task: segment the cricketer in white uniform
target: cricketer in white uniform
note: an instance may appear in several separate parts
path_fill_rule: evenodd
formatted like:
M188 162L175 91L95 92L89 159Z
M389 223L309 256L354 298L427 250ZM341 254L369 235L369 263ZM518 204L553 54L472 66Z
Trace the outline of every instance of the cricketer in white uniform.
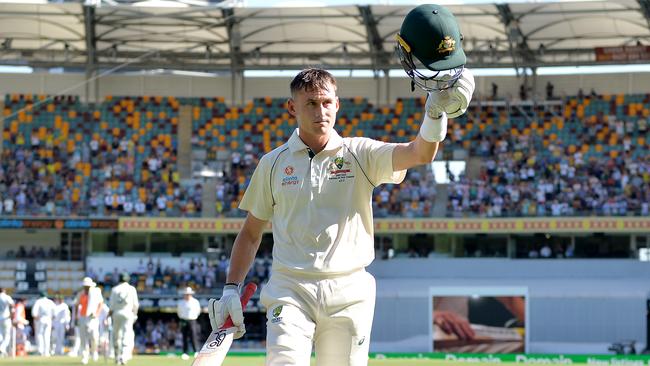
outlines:
M9 351L8 349L10 345L11 337L11 333L13 313L13 309L15 304L13 299L6 292L4 288L0 288L0 356L7 356Z
M103 303L99 312L98 317L99 330L98 347L99 352L105 356L114 358L113 345L111 333L112 325L112 320L110 314L110 309L106 303Z
M220 300L210 300L208 308L213 329L220 327L229 314L239 329L235 338L245 333L238 289L245 277L258 249L264 228L271 219L274 240L272 274L269 282L261 291L261 302L267 309L267 329L266 366L309 365L313 342L317 365L366 365L375 303L375 279L364 269L374 258L372 199L373 189L380 184L402 182L409 167L432 162L441 139L431 142L420 135L408 144L387 143L365 138L342 138L333 130L339 105L334 77L323 69L308 69L300 72L291 83L291 97L287 105L289 113L297 119L298 127L286 143L261 158L239 207L249 213L234 243L227 282ZM442 121L431 121L438 134L442 134ZM424 132L427 139L432 140L431 132Z
M139 304L137 292L135 287L129 284L130 278L129 273L122 273L120 276L120 283L116 286L112 288L109 300L113 324L113 344L115 352L116 362L121 365L125 365L132 355L132 350L134 346L134 332L133 328L138 312Z
M35 302L31 311L35 327L34 331L39 355L48 357L51 355L50 352L52 325L53 318L56 305L52 300L48 298L46 292L41 292L39 297Z
M77 320L79 328L80 342L80 348L82 356L82 364L88 364L90 354L95 362L98 360L99 323L98 317L104 302L101 290L96 285L91 278L85 277L82 282L83 290L77 294L75 301L75 309L77 316Z
M66 331L68 330L71 319L71 313L67 304L65 303L62 295L57 295L55 298L55 305L52 325L54 340L54 355L63 355L64 345L65 345Z

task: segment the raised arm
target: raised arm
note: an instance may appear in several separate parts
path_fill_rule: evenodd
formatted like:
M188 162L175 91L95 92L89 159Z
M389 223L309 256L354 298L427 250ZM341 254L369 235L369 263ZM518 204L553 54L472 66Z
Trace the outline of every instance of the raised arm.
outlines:
M419 134L413 141L406 143L398 144L393 151L393 170L398 171L408 169L420 165L430 163L434 160L436 154L439 146L439 142L427 142Z
M424 112L424 117L417 137L409 143L399 144L393 151L393 169L397 171L432 162L440 144L446 136L448 118L456 118L465 113L472 97L475 85L474 78L469 69L465 68L455 85L447 89L428 92Z

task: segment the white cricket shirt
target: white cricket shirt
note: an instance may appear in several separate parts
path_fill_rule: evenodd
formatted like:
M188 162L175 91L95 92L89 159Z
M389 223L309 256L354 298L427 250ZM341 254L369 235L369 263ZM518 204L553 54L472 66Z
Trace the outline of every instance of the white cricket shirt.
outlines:
M377 185L385 183L400 183L406 175L406 170L393 172L392 153L396 145L366 138L342 138L334 130L324 149L310 159L308 148L299 137L299 130L295 129L288 142L262 157L253 175L239 207L259 219L272 221L274 242L273 251L273 270L309 273L341 274L356 271L369 265L374 258L374 233L372 209L372 192Z
M2 320L9 319L11 315L11 307L15 305L14 300L7 294L3 292L1 293L0 294L0 320Z
M96 317L98 316L100 310L100 306L104 301L102 293L100 289L96 287L90 287L87 296L84 296L84 292L83 290L78 293L74 303L80 306L75 310L76 316L83 317L91 316ZM83 304L85 301L85 305Z
M50 322L53 316L56 305L53 301L46 297L41 297L36 300L32 308L31 312L33 317L39 317L39 320L43 322Z
M188 300L182 299L178 300L177 305L177 313L180 319L189 320L194 320L198 318L201 312L201 307L199 301L193 297Z
M110 297L109 298L109 308L115 313L123 313L131 316L136 315L139 307L139 303L136 288L126 282L123 282L112 288Z
M53 324L57 324L66 325L70 322L71 318L71 313L68 306L65 302L61 302L55 306L53 318Z

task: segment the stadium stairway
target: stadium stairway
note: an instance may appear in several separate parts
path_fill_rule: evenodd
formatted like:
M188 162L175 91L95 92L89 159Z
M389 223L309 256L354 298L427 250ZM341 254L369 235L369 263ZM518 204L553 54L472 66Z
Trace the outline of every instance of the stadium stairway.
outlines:
M177 169L181 179L187 179L191 178L192 172L191 161L192 147L191 143L192 131L192 107L188 105L182 105L179 110L179 123L177 137L178 141L177 162Z
M217 217L216 206L216 178L208 178L203 185L202 196L202 208L201 217Z
M479 178L480 170L484 160L478 157L469 157L467 160L466 171L465 173L467 178L470 180L474 180Z
M37 281L35 277L36 265L36 261L34 260L29 260L25 262L27 263L26 271L26 281L28 284L30 292L34 291L38 289L38 285Z
M447 207L449 198L448 189L449 184L436 184L436 196L433 208L433 217L445 217L447 212Z

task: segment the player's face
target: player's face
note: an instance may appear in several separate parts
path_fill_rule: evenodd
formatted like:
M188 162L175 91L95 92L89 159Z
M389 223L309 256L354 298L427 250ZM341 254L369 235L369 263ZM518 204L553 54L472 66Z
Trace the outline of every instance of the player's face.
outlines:
M316 139L324 137L328 137L336 121L336 115L339 109L339 101L333 85L327 89L301 90L295 93L288 103L288 110L290 114L296 118L300 132L301 138Z

